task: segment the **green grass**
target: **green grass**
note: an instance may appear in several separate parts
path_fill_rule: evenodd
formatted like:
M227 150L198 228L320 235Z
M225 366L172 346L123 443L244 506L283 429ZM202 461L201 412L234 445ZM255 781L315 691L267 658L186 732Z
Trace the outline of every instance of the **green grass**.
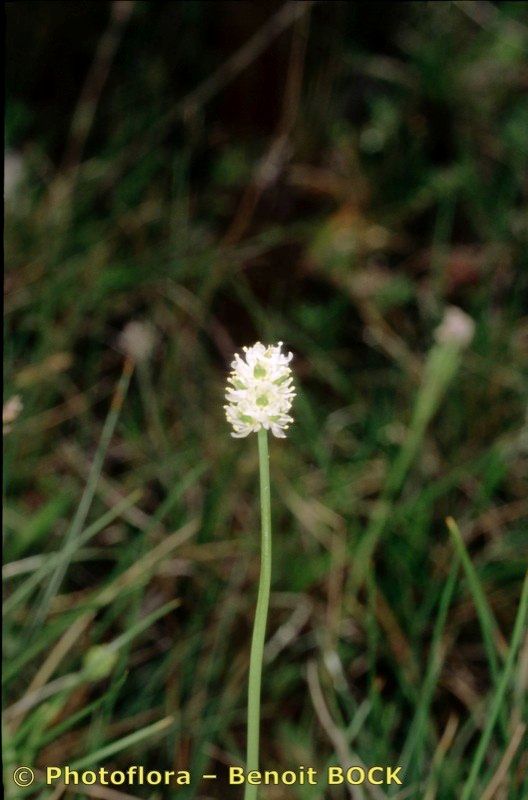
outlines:
M355 796L427 800L524 800L528 792L523 727L526 722L527 595L526 298L528 293L526 167L527 4L404 3L397 14L371 4L318 4L274 42L240 74L221 86L193 116L181 118L174 100L188 96L266 21L253 10L227 42L216 4L136 4L116 49L78 165L60 171L80 86L66 74L61 98L53 90L63 58L86 75L108 21L100 3L75 14L46 1L33 21L28 3L8 8L7 144L23 155L24 177L6 203L5 400L20 394L24 408L4 438L4 766L9 797L52 797L42 783L19 790L9 776L17 765L33 766L39 780L46 765L192 770L193 784L176 790L123 786L127 794L147 798L240 798L241 788L226 788L227 765L243 764L249 653L259 565L258 459L256 438L232 440L222 410L226 372L234 350L257 339L283 342L293 351L297 393L289 439L271 441L273 576L262 691L261 764L267 770L349 763L403 767L404 786L358 789ZM476 322L473 344L447 365L434 344L434 331L449 304L461 306ZM124 355L119 335L130 320L149 321L156 334L151 356L135 364ZM262 787L261 800L343 798L351 795L322 781L316 786ZM261 187L258 167L285 130L289 147L273 181ZM39 70L19 61L34 46ZM218 783L198 780L203 772L218 773Z

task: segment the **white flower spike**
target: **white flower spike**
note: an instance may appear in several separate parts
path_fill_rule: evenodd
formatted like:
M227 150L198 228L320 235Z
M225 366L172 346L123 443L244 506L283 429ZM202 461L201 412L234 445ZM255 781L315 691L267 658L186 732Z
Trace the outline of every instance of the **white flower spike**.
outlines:
M436 329L434 334L436 341L440 344L450 344L462 348L468 347L473 339L475 328L474 320L467 314L459 308L455 306L449 306L446 310L443 319Z
M282 343L266 346L259 342L251 347L244 347L243 358L237 353L231 365L232 371L228 379L226 398L228 404L224 406L227 420L233 427L232 437L241 438L261 429L270 430L275 437L285 438L285 431L293 420L289 413L295 393L289 363L293 357L292 353L282 353Z

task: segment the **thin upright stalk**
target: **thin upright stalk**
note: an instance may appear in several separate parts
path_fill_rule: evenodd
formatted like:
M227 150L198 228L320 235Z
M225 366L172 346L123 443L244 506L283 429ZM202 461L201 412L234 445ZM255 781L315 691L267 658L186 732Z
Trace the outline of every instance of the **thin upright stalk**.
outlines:
M258 770L259 763L260 700L262 667L271 580L272 545L271 536L271 510L268 435L266 430L262 429L258 433L259 466L260 474L261 526L261 563L258 596L253 629L250 660L248 692L247 735L247 752L246 765L247 771ZM245 783L244 800L256 800L258 786Z
M511 678L514 671L516 658L525 633L528 615L528 571L524 580L523 587L509 647L508 655L498 685L486 711L485 724L480 740L476 749L469 775L460 796L462 800L468 800L475 796L474 790L488 750L494 727L498 719Z

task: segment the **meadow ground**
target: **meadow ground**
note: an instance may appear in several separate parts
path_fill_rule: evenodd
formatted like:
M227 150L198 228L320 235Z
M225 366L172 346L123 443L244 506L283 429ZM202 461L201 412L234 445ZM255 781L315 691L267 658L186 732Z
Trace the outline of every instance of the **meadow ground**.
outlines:
M238 798L241 789L226 786L227 767L244 760L246 679L259 564L258 465L255 438L232 440L223 412L225 378L233 353L244 343L284 341L293 352L298 393L289 437L271 442L274 543L273 583L263 686L262 766L271 769L350 763L402 767L403 785L351 788L302 785L262 788L262 800L337 798L524 800L528 796L526 728L528 661L526 568L528 549L526 370L528 359L527 139L528 9L527 3L84 3L18 2L7 6L4 473L4 768L10 797ZM189 769L194 781L174 791L144 786L44 788L40 781L46 765L97 768ZM446 368L434 335L449 305L462 308L475 322L474 338ZM38 783L24 790L10 776L21 764L35 768ZM204 771L219 774L215 783L197 780Z

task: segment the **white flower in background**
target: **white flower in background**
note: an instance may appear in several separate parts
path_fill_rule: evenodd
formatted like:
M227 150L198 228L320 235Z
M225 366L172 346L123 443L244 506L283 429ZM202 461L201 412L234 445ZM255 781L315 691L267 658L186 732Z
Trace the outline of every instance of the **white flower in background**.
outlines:
M22 156L18 152L8 150L4 156L4 197L6 201L12 199L16 194L22 179L24 172L24 164Z
M2 416L3 420L3 435L4 435L10 432L14 423L23 409L23 404L20 395L13 395L3 406L3 412Z
M442 321L435 331L435 339L440 344L452 344L463 348L468 346L472 341L474 334L475 324L473 319L458 307L454 306L450 306L446 309Z
M156 332L153 326L149 322L131 321L124 328L119 337L118 344L123 351L135 361L140 362L148 361L156 345Z
M279 438L285 438L285 431L293 420L289 413L295 393L291 371L289 364L293 357L292 353L282 353L282 343L266 346L258 342L251 347L244 347L243 358L237 353L231 365L232 371L228 379L226 398L228 404L224 406L227 419L234 429L232 436L238 438L244 437L263 428L271 431L273 435Z

